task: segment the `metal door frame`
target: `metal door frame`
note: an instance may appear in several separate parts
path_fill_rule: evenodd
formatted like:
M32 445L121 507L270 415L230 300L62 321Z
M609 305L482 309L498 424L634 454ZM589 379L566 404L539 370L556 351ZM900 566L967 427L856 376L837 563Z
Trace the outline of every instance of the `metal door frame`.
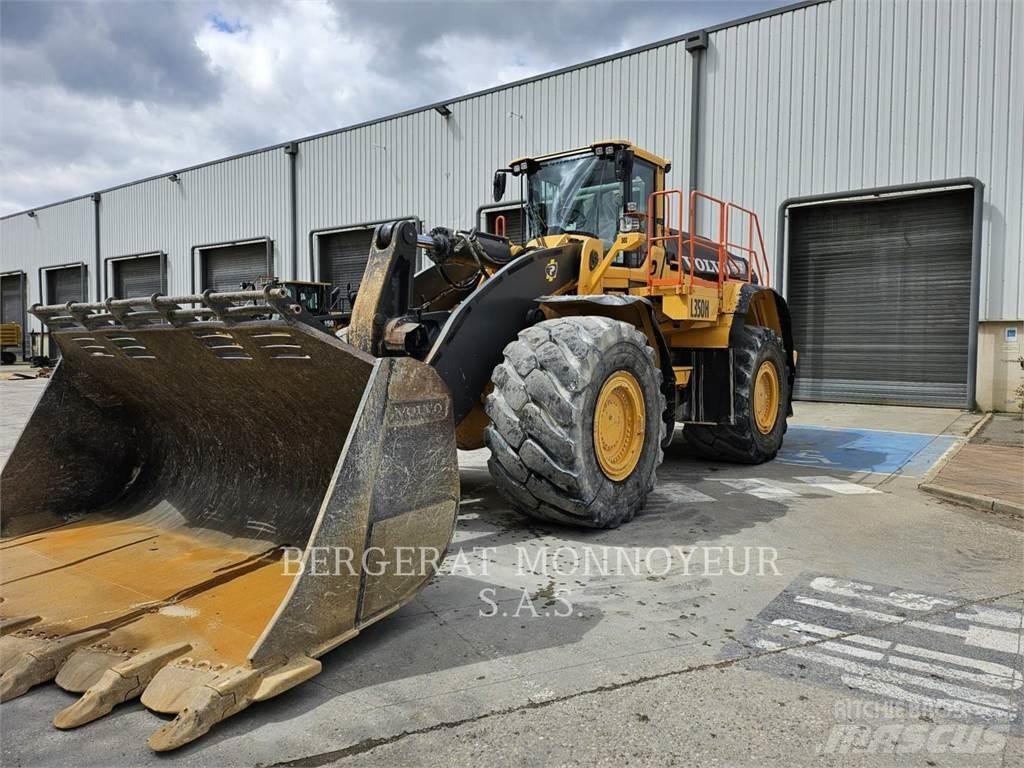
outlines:
M916 192L937 192L968 188L973 189L972 235L969 310L967 392L965 406L967 410L974 410L976 406L977 353L978 345L980 274L984 195L984 184L973 175L918 183L885 186L840 192L787 198L779 205L777 217L776 250L775 269L781 280L779 291L783 296L787 295L789 280L789 257L790 233L788 229L788 211L790 207L832 203L847 200L854 203L859 198L878 198Z
M38 271L38 275L40 295L40 304L47 304L49 274L44 281L44 273L67 268L76 267L80 268L81 284L81 296L80 301L88 301L88 266L86 262L81 261L55 265L41 266ZM50 357L50 333L44 328L40 337L45 337L47 341L46 355ZM43 354L41 339L40 348L40 354Z
M29 287L28 283L27 274L24 270L10 270L8 271L0 272L0 278L15 276L19 277L19 291L21 296L22 310L20 323L22 330L22 343L21 348L23 361L28 357L27 349L27 343L29 335L28 326L28 291Z
M145 258L150 258L155 256L159 258L160 284L160 294L167 294L167 253L160 250L155 250L119 256L106 257L103 261L103 297L111 296L108 283L112 282L114 262L126 261Z
M200 274L202 270L202 259L204 251L209 251L228 247L264 243L266 250L266 261L267 275L274 275L274 240L268 236L261 236L231 241L225 241L191 246L191 257L190 292L194 294L197 292L197 267Z
M74 267L78 267L81 272L81 296L80 301L88 301L88 267L87 263L83 261L38 267L38 273L40 296L40 303L45 305L47 303L48 283L49 276L44 280L43 272L48 273L56 270Z

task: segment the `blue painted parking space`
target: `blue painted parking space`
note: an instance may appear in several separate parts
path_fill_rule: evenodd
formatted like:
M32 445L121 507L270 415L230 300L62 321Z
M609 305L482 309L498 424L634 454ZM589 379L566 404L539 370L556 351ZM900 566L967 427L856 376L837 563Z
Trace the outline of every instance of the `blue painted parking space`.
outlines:
M922 477L958 439L953 436L845 428L835 428L807 425L791 425L776 460L783 463L849 471L894 474L911 477Z

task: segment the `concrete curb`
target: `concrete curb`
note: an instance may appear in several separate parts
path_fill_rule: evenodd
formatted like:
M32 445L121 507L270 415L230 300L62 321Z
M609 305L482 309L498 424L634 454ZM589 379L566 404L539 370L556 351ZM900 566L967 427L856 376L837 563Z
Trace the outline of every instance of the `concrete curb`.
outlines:
M966 445L977 435L992 418L992 412L987 412L983 416L968 432L967 434L947 450L935 463L927 472L919 484L919 488L931 484L931 482L939 473L960 451Z
M922 483L917 487L923 492L983 510L1017 517L1024 518L1024 505L949 488L931 483Z
M925 493L970 506L977 509L1024 518L1024 505L946 487L932 482L940 472L985 426L992 418L993 414L989 412L975 424L964 438L944 454L928 472L917 488Z

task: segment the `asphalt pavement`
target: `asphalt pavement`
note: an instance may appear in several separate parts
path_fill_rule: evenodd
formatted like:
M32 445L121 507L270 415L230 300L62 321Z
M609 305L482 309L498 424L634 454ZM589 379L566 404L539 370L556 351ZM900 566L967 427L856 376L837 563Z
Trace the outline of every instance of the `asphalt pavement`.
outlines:
M670 448L645 512L614 531L584 531L538 524L513 513L497 495L486 471L486 450L460 454L462 501L456 535L442 573L408 606L323 658L323 673L305 684L230 718L200 740L168 755L150 753L145 738L163 722L136 702L74 732L56 731L49 720L74 697L50 683L0 707L0 756L5 766L122 765L517 765L1018 765L1022 763L1022 650L1024 537L1019 520L977 511L921 493L916 485L968 432L979 417L952 410L799 404L783 451L775 462L752 468L696 460L679 444ZM39 382L0 382L0 450L7 451L41 387Z

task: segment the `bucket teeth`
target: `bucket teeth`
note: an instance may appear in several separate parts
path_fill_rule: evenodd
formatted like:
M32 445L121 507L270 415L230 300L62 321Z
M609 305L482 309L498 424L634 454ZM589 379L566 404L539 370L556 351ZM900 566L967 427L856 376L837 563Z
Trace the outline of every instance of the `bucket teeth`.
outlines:
M248 707L253 701L262 680L260 671L245 667L235 667L207 683L196 686L187 692L184 706L173 720L152 734L147 742L154 751L166 751L175 749L198 738L208 732L215 724Z
M55 639L41 639L37 647L25 651L12 661L0 678L0 702L7 701L22 695L34 686L53 679L58 673L61 666L75 649L82 645L93 641L108 634L108 630L98 629L78 633Z
M0 618L0 636L7 635L40 621L40 616L21 616L19 617Z
M117 705L139 696L157 672L168 663L191 649L188 643L180 643L140 653L112 667L74 703L57 714L53 722L56 727L66 729L78 727L94 720L108 713Z

